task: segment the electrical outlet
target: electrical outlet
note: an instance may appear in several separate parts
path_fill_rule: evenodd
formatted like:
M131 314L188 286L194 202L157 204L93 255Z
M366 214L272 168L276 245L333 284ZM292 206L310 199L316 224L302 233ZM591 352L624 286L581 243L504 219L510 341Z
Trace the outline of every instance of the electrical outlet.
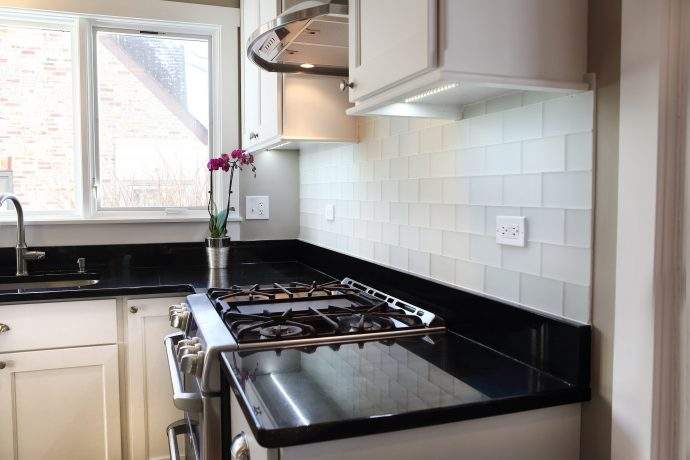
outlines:
M332 204L327 204L325 208L325 216L326 220L331 221L335 220L334 211L334 205Z
M523 247L526 245L526 237L525 226L526 220L524 216L496 216L496 242L499 244Z
M245 218L248 220L264 220L269 219L269 196L246 196L246 201Z

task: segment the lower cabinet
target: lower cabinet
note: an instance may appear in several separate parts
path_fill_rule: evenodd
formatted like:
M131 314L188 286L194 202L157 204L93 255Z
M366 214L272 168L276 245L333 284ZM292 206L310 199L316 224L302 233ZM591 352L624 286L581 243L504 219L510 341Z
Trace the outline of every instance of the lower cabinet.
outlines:
M0 354L0 410L0 459L33 460L93 460L102 459L115 460L121 458L121 429L118 364L118 346L110 345L8 353Z
M168 311L169 306L184 301L182 297L128 299L125 310L127 317L126 339L128 412L129 456L131 460L168 459L169 455L166 433L166 427L171 423L182 418L184 414L173 406L169 371L163 345L163 336L176 331L169 326Z

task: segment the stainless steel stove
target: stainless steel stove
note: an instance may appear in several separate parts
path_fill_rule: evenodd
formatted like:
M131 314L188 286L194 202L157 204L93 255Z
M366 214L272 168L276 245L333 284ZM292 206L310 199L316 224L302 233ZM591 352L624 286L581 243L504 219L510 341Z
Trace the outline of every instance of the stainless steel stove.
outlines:
M208 460L226 458L222 454L222 426L220 404L221 391L220 362L219 355L223 352L297 348L307 349L319 345L330 345L336 347L343 343L379 340L393 340L399 337L422 336L446 331L444 321L436 315L346 277L341 282L335 281L324 283L275 283L268 285L236 286L226 289L210 289L207 295L199 294L188 296L186 304L170 306L170 323L183 332L166 336L165 343L169 363L175 406L185 412L185 419L169 427L168 434L172 460L181 457L176 436L184 434L186 459Z

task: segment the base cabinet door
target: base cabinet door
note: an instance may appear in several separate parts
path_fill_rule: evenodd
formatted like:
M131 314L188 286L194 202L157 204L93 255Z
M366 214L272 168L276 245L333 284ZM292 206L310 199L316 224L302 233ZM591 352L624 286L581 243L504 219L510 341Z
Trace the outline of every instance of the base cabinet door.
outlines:
M120 410L117 345L106 345L0 354L0 434L0 459L25 460L95 460L99 459L116 460L121 458Z
M131 460L168 459L169 455L166 432L166 426L184 417L183 413L175 408L173 404L169 370L163 344L164 335L177 331L169 326L168 311L169 306L184 301L183 297L129 299L126 306L127 322L127 372L129 451Z

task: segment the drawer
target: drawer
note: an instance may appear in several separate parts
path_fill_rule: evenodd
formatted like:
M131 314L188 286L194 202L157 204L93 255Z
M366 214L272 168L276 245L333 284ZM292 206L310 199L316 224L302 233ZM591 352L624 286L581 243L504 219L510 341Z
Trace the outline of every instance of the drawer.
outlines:
M98 300L70 301L0 305L0 322L10 328L0 334L0 353L19 351L117 343L116 299L100 299Z

